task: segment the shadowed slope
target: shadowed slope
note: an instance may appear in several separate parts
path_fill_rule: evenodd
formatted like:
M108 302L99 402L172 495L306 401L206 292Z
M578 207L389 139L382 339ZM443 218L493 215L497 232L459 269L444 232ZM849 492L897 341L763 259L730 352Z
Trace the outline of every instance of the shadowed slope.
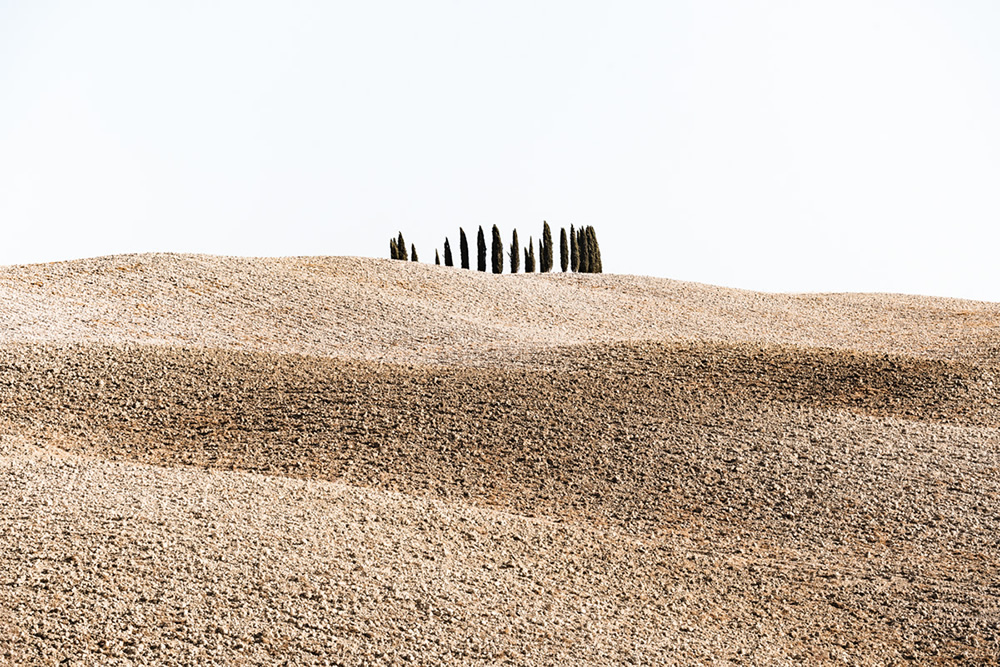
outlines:
M992 381L994 370L964 363L877 357L823 351L650 344L572 349L535 356L514 369L414 368L291 356L192 349L81 347L6 348L0 355L4 404L18 407L6 418L22 428L51 433L65 449L161 464L188 464L345 481L448 496L457 494L523 513L564 514L643 530L657 527L665 518L711 506L739 514L739 483L761 489L781 481L790 470L747 461L749 445L781 450L789 432L809 433L810 459L801 474L823 477L824 454L844 447L832 435L850 412L879 420L906 446L905 429L952 428L954 432L989 433L1000 424L1000 407ZM780 515L783 502L767 493L755 504L758 520ZM700 492L690 499L683 490L691 485ZM851 468L872 453L861 450ZM797 499L808 507L826 501Z

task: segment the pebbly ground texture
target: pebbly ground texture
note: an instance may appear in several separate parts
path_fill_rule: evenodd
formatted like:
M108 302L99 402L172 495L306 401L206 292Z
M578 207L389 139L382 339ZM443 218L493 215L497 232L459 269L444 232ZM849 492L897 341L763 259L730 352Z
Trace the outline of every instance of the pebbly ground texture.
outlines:
M629 276L499 275L359 258L255 259L136 254L0 270L0 664L463 664L999 664L1000 655L1000 304L893 295L776 295Z

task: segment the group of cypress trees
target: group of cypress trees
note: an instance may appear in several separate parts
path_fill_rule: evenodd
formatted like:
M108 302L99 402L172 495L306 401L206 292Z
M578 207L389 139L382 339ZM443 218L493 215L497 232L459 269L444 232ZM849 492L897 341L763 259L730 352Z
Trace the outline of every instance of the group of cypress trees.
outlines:
M601 253L594 228L589 226L576 230L571 225L570 232L570 244L569 262L572 271L584 273L602 273Z
M415 246L411 244L411 252L408 254L405 242L402 234L400 231L396 239L390 239L390 255L391 259L397 259L405 261L410 260L417 262L418 258L417 252Z
M601 255L594 227L588 226L576 229L571 225L569 232L564 228L560 228L559 245L559 267L563 272L602 273ZM552 231L548 223L543 221L542 237L538 244L537 263L533 238L529 237L529 242L523 250L524 272L551 272L554 266L554 252ZM490 266L494 274L503 273L504 246L498 227L493 225L490 251ZM411 244L409 254L401 231L396 238L390 240L390 259L418 261L415 245ZM517 273L520 269L521 252L516 228L508 250L509 273ZM477 237L477 270L483 272L487 271L487 245L484 230L480 225ZM464 229L460 228L459 250L461 268L470 269L470 254L468 240ZM444 266L454 266L452 250L449 239L444 238ZM441 255L435 249L435 264L441 265Z

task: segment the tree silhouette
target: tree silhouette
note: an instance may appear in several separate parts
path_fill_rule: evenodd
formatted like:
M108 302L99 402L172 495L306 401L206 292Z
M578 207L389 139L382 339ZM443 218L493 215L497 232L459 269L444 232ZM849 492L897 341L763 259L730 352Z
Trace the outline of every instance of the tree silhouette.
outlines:
M402 234L400 230L397 237L397 244L398 258L401 260L406 261L409 259L407 253L407 247Z
M452 267L453 265L453 258L451 249L449 241L447 236L444 243L444 256L445 266Z
M498 227L494 224L492 228L491 253L491 266L493 274L498 274L502 273L503 267L503 244Z
M565 228L561 228L560 233L560 266L562 272L566 272L568 268L569 255L567 234Z
M542 272L547 272L551 271L553 264L553 246L551 230L547 222L543 220L543 235L540 250L540 267Z
M590 259L590 269L592 273L602 273L603 269L601 259L601 255L599 245L597 240L596 231L592 226L588 227L589 233L589 239L588 252Z
M509 253L510 272L514 274L518 272L520 263L520 253L516 228L513 232Z
M466 269L470 269L469 245L464 229L460 228L460 250L461 268Z
M477 239L477 269L482 272L486 272L486 244L484 232L481 224L479 227Z
M572 224L569 232L570 250L570 267L573 272L579 271L579 260L578 239L573 225Z

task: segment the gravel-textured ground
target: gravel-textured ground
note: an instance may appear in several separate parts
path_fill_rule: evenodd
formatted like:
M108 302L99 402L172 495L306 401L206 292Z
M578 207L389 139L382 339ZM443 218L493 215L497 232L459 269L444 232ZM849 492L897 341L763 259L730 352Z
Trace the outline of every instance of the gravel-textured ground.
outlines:
M999 663L1000 650L1000 304L886 295L772 295L628 276L492 275L396 262L347 258L242 259L140 254L0 270L0 664L784 664Z

